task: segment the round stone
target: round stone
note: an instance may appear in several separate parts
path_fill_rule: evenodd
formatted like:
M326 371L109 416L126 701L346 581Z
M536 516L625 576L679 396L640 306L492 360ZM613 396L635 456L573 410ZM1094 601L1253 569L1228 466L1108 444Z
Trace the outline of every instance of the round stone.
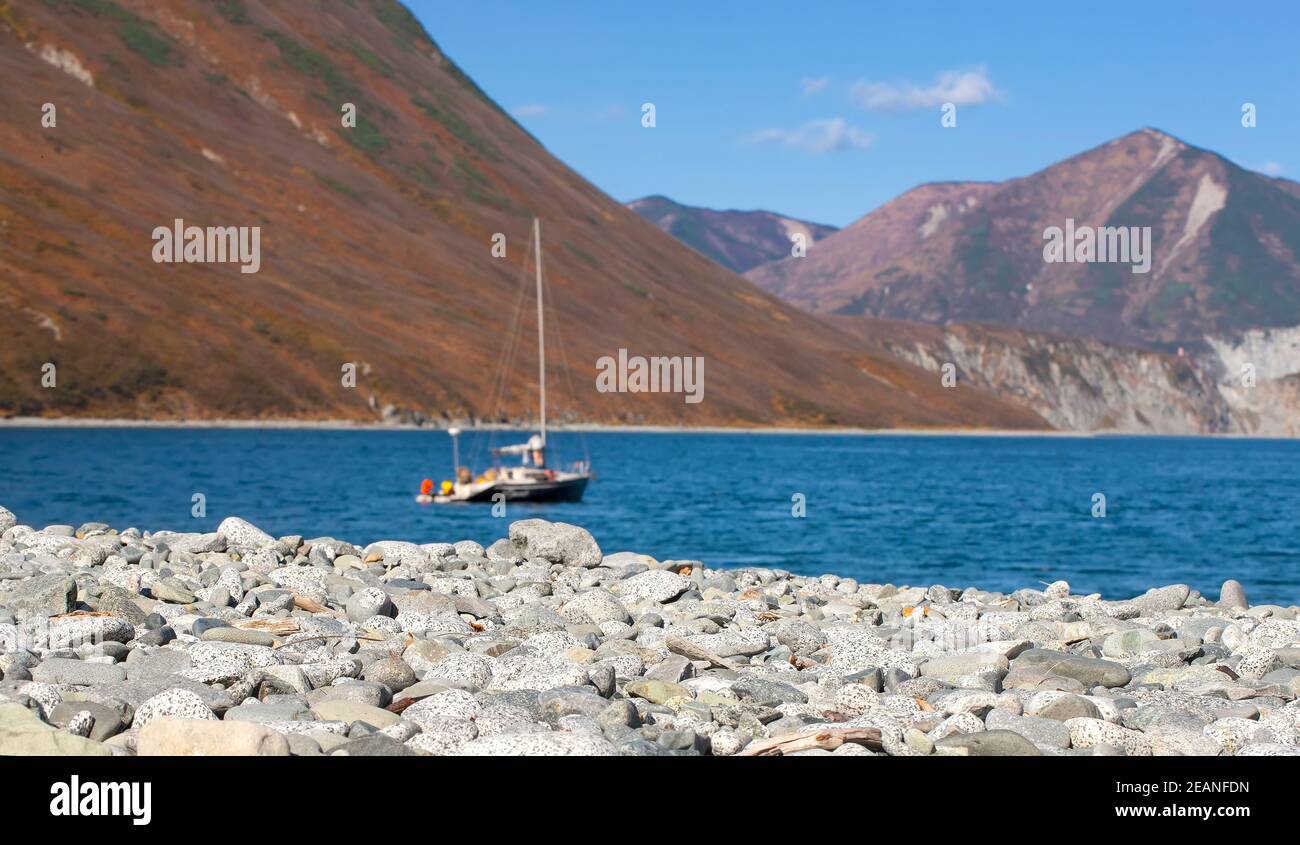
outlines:
M383 684L395 693L412 686L417 680L414 670L401 658L392 657L376 661L365 668L363 675L363 679Z

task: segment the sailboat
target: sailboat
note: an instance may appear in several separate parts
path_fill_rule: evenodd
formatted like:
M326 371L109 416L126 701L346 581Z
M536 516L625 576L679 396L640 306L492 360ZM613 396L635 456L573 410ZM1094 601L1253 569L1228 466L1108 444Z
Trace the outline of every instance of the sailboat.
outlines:
M456 479L443 481L438 492L431 496L425 494L418 498L440 504L469 502L525 501L534 502L575 502L580 500L591 477L590 461L576 462L569 470L554 469L548 464L546 369L540 220L533 218L535 254L539 368L539 430L525 442L490 449L497 464L476 477L459 463L459 428L449 429L453 444L453 466ZM501 458L518 456L519 464L502 465Z

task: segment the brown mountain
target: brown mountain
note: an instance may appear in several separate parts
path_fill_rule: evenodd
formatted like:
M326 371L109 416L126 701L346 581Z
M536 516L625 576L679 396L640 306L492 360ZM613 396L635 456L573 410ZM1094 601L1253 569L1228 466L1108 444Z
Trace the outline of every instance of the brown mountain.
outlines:
M1182 345L1201 348L1204 336L1253 328L1300 324L1300 192L1295 184L1242 169L1222 157L1152 129L1142 129L1028 176L1000 183L925 184L893 200L810 249L807 256L763 266L746 274L765 288L816 312L906 319L928 322L977 321L1169 349ZM1065 228L1069 219L1078 227L1150 227L1153 244L1149 273L1133 273L1131 264L1046 262L1044 233L1048 227Z
M548 323L556 416L594 420L703 424L1043 427L1042 417L972 388L947 390L930 374L778 300L675 241L559 163L448 59L405 8L390 0L313 2L233 0L43 0L0 7L0 297L0 413L102 416L374 419L385 404L436 416L529 416L535 400L531 314L526 298L511 385L496 403L492 383L528 271L526 242L533 215L541 217L553 314ZM705 400L687 405L681 395L597 393L595 360L622 348L641 355L698 355L706 359ZM153 232L178 220L200 227L259 227L261 270L245 274L233 263L156 263ZM357 364L357 387L343 387L342 369ZM491 252L496 233L508 237L504 259ZM356 107L355 128L342 125L349 103Z
M753 268L791 255L795 235L802 235L805 247L838 231L835 227L790 218L766 211L723 211L683 205L665 197L656 195L628 202L629 207L667 233L731 270L742 273Z

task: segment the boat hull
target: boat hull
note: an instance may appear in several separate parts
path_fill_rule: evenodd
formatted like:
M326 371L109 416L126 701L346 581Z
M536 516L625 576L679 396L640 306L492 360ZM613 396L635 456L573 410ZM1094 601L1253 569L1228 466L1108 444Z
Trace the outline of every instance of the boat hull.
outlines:
M571 477L545 481L529 482L506 482L500 481L464 497L440 497L434 500L443 503L465 502L470 503L494 503L498 493L507 501L547 502L576 502L581 500L590 477L585 475Z
M545 482L522 484L501 483L494 491L504 493L506 501L551 502L576 502L581 500L589 479L586 475L578 477Z

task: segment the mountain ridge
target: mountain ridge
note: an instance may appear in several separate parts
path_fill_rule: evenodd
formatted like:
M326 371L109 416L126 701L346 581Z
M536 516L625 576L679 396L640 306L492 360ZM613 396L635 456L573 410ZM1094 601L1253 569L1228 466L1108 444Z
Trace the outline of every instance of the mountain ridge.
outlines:
M1041 416L976 390L945 390L929 373L896 357L863 348L853 337L778 300L665 235L556 160L449 59L407 9L390 0L336 0L311 6L268 0L42 0L41 4L0 9L1 108L23 119L0 123L0 326L10 342L0 346L0 414L183 419L381 419L385 407L420 419L528 420L536 407L535 348L524 343L499 395L491 389L521 289L531 217L541 217L549 289L552 398L555 420L720 425L1044 428ZM611 394L595 391L593 362L621 347L638 354L705 356L709 368L705 402L689 406L674 394ZM228 264L153 264L149 233L177 218L202 226L259 226L263 255L259 273L244 275ZM57 126L41 127L41 102L57 105ZM356 126L341 125L340 114L348 103L356 106ZM492 254L497 234L505 237L505 257ZM356 388L345 384L348 364L356 367ZM517 330L533 331L525 312Z
M816 313L854 314L928 322L984 322L1171 350L1181 346L1201 346L1206 334L1300 324L1300 193L1288 183L1244 169L1221 156L1149 126L1081 152L1028 175L999 182L930 182L898 196L821 242L803 259L788 258L745 274L764 287ZM1071 219L1089 227L1151 227L1155 258L1149 275L1132 275L1127 265L1047 263L1040 234Z
M713 209L679 203L663 195L656 194L628 202L627 206L669 234L730 270L740 273L792 253L795 235L802 235L804 248L834 233L835 227L797 219L766 210Z

